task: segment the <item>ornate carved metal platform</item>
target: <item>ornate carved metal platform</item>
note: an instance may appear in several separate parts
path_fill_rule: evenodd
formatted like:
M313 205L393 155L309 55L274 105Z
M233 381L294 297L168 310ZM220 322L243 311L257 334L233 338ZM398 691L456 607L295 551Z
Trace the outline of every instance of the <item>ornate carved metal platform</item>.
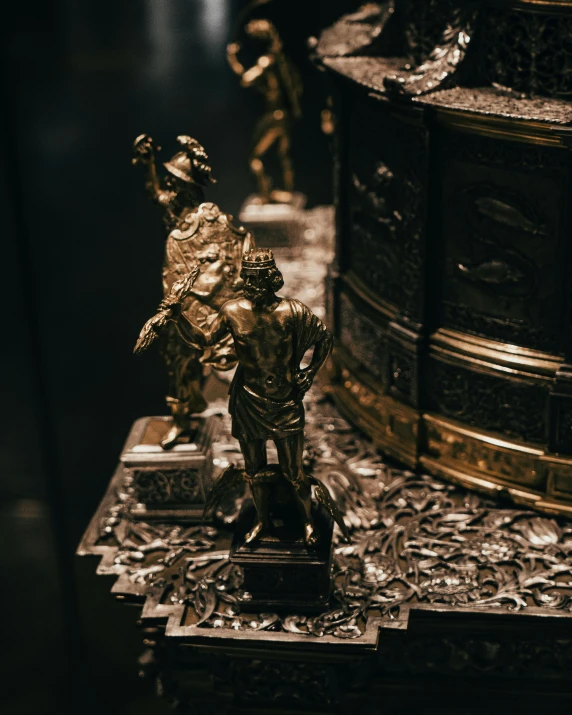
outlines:
M140 499L127 464L121 462L77 552L92 560L96 574L113 578L112 595L141 608L142 637L147 645L137 668L158 680L158 690L182 711L215 714L257 712L400 714L413 711L454 715L473 712L527 712L529 708L570 712L572 697L572 522L501 504L426 474L401 469L380 456L372 442L349 424L323 396L319 385L308 395L308 460L344 508L353 543L334 542L332 602L315 614L241 610L238 599L243 586L241 570L229 560L235 521L244 498L238 493L219 509L215 525L147 521L133 508ZM277 249L276 254L290 291L323 315L323 276L331 253L332 211L322 208L311 211L303 249ZM214 474L241 455L230 433L230 421L223 403L210 406L221 415L218 436L211 453Z
M371 443L341 418L332 405L319 398L317 388L308 404L308 458L315 462L316 473L345 507L353 543L345 544L335 537L333 597L328 607L312 617L289 612L241 613L237 596L241 589L241 569L229 561L233 523L241 503L240 494L215 526L143 522L130 514L134 493L125 465L120 465L79 547L78 555L97 557L97 574L117 576L111 593L142 606L141 620L154 644L154 667L165 694L188 704L208 700L216 712L230 712L241 704L272 706L278 712L296 707L305 712L377 712L376 703L404 702L404 686L413 699L454 678L467 689L486 686L511 694L515 677L525 677L517 686L529 699L550 690L547 702L572 702L572 616L572 522L545 517L530 511L500 508L485 498L432 477L398 469L383 461ZM219 469L238 455L238 447L228 434L228 419L224 417L225 430L214 460Z
M349 419L369 433L385 453L447 479L490 493L508 495L515 503L553 513L572 514L572 284L568 190L572 166L569 38L572 8L570 0L501 0L474 2L443 0L387 0L369 4L331 26L314 44L316 62L328 74L336 117L336 258L330 281L330 323L339 345L331 365L332 394Z

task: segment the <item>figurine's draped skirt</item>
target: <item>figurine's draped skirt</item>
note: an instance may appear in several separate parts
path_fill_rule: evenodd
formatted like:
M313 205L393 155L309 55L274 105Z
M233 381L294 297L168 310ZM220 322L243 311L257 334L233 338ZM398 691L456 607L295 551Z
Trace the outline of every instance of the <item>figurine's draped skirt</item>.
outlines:
M287 438L302 431L305 423L304 414L304 408L301 400L289 400L279 401L258 395L235 378L230 390L229 411L232 417L232 435L236 438L244 441L261 440L273 440Z
M298 395L296 399L292 399L280 401L259 395L245 386L242 366L239 364L230 389L229 411L232 417L232 435L237 439L246 441L259 440L274 440L287 438L302 432L305 424L302 395ZM293 357L291 368L293 373L298 369L306 351L327 335L327 329L324 323L299 301L290 299L288 303L291 313L290 319L292 327Z

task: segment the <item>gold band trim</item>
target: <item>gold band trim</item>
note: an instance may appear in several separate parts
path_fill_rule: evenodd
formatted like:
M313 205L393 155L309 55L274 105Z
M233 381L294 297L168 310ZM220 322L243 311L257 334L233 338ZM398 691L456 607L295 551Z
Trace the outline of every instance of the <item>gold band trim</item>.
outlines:
M559 127L547 122L520 119L512 117L508 118L477 114L466 111L435 106L436 122L441 125L461 132L496 138L502 138L509 141L562 148L565 146L562 140L563 136L567 134L564 127L560 134Z
M506 439L496 434L473 428L433 413L422 413L380 392L373 386L366 384L364 378L338 349L329 362L330 383L327 389L345 416L368 434L384 453L412 467L419 467L445 479L469 488L497 496L504 495L517 504L555 514L572 515L572 458L551 454L544 447Z
M396 307L379 299L358 277L354 272L350 270L342 276L343 283L359 298L374 310L389 320L394 319L397 315L397 311Z
M509 345L487 339L450 330L440 329L429 338L429 350L430 356L440 361L463 366L475 371L493 375L503 374L510 375L512 379L520 379L528 382L545 383L551 382L563 361L563 358L513 345Z
M540 351L515 345L503 343L482 337L460 332L454 330L441 328L431 335L429 343L437 349L442 348L447 351L461 355L465 355L485 361L489 364L505 366L518 374L543 375L553 378L564 358Z
M536 10L544 12L548 12L559 13L572 11L572 0L492 0L491 5L498 7L504 7L508 9L517 9L521 8L525 10Z

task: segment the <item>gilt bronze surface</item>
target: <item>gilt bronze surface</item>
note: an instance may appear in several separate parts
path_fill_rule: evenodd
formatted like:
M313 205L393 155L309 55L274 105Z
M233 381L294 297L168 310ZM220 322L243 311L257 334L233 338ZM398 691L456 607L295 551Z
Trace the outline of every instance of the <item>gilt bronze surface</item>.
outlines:
M301 96L303 87L298 71L289 58L285 55L281 38L274 24L265 18L248 21L244 29L250 45L262 45L258 59L247 69L238 58L243 46L235 40L227 46L227 59L232 70L240 79L241 86L254 88L262 94L264 101L263 113L255 127L249 158L249 166L257 181L259 203L289 203L293 200L294 184L294 174L291 158L292 125L301 117ZM275 187L268 173L267 164L271 149L275 151L280 165L280 176Z
M184 134L176 138L182 149L164 164L165 172L161 183L156 164L156 152L160 150L148 135L141 135L135 141L133 163L144 167L147 191L151 199L163 209L165 226L168 232L162 278L165 297L173 285L195 265L201 265L201 273L193 288L185 297L183 311L188 319L203 327L210 323L224 302L241 294L240 260L244 246L249 247L250 236L244 228L235 226L230 215L223 213L216 204L204 201L204 187L213 182L208 157L203 147L194 139ZM164 331L160 343L160 349L165 361L169 378L167 403L173 418L172 426L162 441L163 448L169 449L189 436L192 426L192 416L208 407L202 392L203 372L206 365L218 370L227 370L237 364L229 338L225 338L210 346L208 350L199 350L184 343L172 325Z
M225 469L214 486L204 512L208 514L229 489L237 486L241 480L249 484L258 517L244 540L249 543L276 532L275 521L285 522L290 526L297 510L303 525L303 537L308 547L314 547L320 538L316 530L312 510L312 486L318 499L344 529L341 517L327 490L312 474L306 474L303 462L305 416L303 398L331 350L332 340L324 323L299 301L278 296L284 280L269 249L253 249L243 254L240 275L244 283L244 297L225 302L210 325L202 329L193 324L182 310L182 305L201 273L196 265L186 277L175 283L170 293L160 306L157 314L145 324L135 348L136 353L147 349L171 321L188 346L201 350L227 337L231 337L238 364L230 389L229 411L232 417L232 435L239 440L244 461L244 470L231 465ZM269 439L275 443L278 459L278 466L267 464L266 443ZM313 355L307 367L300 366L310 348Z

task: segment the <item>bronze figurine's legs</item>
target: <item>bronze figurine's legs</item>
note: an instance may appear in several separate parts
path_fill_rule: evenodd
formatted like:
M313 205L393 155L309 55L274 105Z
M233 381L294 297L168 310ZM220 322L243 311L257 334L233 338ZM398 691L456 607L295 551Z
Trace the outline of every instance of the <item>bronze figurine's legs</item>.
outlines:
M200 380L199 378L193 380L189 380L185 387L184 391L178 391L179 397L166 396L166 401L173 417L173 424L165 437L161 443L162 449L170 449L179 441L180 437L189 433L191 425L191 415L204 411L208 404L202 394Z
M251 171L253 172L257 181L258 189L258 193L264 203L270 202L271 187L269 179L265 172L263 163L260 158L256 157L251 159L250 164Z
M263 132L261 137L255 144L251 152L250 167L255 175L258 185L258 191L260 196L265 202L269 202L271 198L271 182L266 172L262 158L267 152L280 135L280 131L279 127L272 127Z
M173 418L173 424L161 442L161 447L166 450L172 448L178 442L179 438L188 432L190 428L187 411L185 403L174 397L166 396L166 402Z
M198 361L198 354L184 345L172 328L168 328L162 348L162 354L166 364L168 375L168 394L166 401L173 418L173 424L161 443L162 449L169 449L179 442L182 436L189 434L191 426L191 415L204 411L208 405L201 391L202 369Z
M281 136L278 145L278 153L282 166L284 185L285 190L291 193L294 189L294 175L290 153L290 140L288 135L285 131Z
M270 485L267 483L258 483L252 480L251 485L251 491L257 514L257 521L253 528L249 531L245 538L245 543L250 543L256 539L264 530L270 530L270 517L268 508ZM239 440L240 444L240 448L245 460L245 470L250 477L255 477L257 473L267 466L266 442L263 440L257 440L247 441Z
M306 543L310 546L315 545L319 539L313 522L311 510L311 488L310 483L303 470L303 458L304 436L302 431L291 437L275 440L279 464L285 478L292 484L297 506L304 522L304 534Z
M267 461L266 444L265 440L261 439L246 441L241 439L239 440L240 448L245 460L245 469L249 476L255 476L256 474L267 466Z

